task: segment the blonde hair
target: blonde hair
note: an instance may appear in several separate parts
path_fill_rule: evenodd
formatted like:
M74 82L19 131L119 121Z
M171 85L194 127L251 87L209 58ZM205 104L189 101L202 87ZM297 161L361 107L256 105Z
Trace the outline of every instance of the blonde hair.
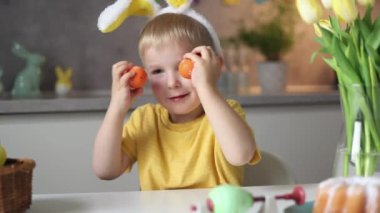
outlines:
M194 47L203 45L207 46L211 46L215 52L215 47L211 36L206 27L196 20L186 15L182 14L168 13L164 13L154 18L147 23L143 29L140 34L139 43L139 52L141 57L148 48L171 43L179 44L184 43L190 45Z

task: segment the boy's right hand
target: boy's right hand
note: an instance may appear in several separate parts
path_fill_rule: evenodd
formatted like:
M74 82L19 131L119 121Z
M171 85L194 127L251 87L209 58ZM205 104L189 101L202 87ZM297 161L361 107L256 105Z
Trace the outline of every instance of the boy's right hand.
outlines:
M122 61L115 63L112 67L112 87L111 100L110 107L119 111L126 113L130 107L135 98L143 93L143 88L133 89L129 86L129 80L136 74L133 72L128 72L133 66L133 64L127 61Z

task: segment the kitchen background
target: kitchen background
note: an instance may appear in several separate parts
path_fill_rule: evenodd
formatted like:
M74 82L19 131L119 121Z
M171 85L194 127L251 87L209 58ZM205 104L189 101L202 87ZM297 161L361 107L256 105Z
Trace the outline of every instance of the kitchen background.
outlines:
M42 68L42 91L53 91L55 80L54 67L58 65L74 68L73 82L75 90L90 91L111 89L111 65L119 60L128 59L139 64L137 49L137 41L139 30L148 18L142 17L132 17L126 20L119 29L109 34L99 32L96 25L99 14L108 5L112 4L115 0L92 1L88 0L76 1L72 0L60 1L36 0L0 0L0 65L5 71L2 79L6 93L11 90L15 77L25 64L22 60L11 53L13 42L17 41L31 51L43 54L47 59ZM131 175L126 175L114 181L100 181L93 173L91 165L93 140L100 125L109 102L108 92L106 96L32 99L28 100L0 99L0 141L7 150L8 156L17 158L24 157L35 159L37 166L34 173L33 193L63 193L107 191L139 190L136 166ZM333 91L321 92L315 91L309 93L240 96L235 94L232 98L237 98L245 109L249 125L254 129L256 138L260 148L277 155L288 165L298 183L316 183L331 176L336 147L340 139L343 125L338 93ZM335 83L334 73L318 57L314 63L309 63L311 54L319 47L313 40L314 36L313 27L303 23L296 13L297 20L295 24L295 45L282 59L288 64L287 77L287 85L300 88L313 86L317 88L332 87ZM265 17L273 12L264 4L257 4L255 0L241 0L239 5L227 7L222 0L198 0L194 8L208 18L223 39L236 34L241 19L250 24L258 23L255 17ZM255 67L263 58L258 52L248 51L248 63L254 86L258 86L258 77ZM152 97L146 96L137 100L136 106L153 101ZM380 9L378 0L376 11ZM294 0L283 0L292 3Z
M106 90L110 88L111 78L111 65L117 61L127 59L136 63L140 63L137 51L137 40L140 29L147 19L146 17L132 17L126 20L119 29L109 34L102 34L97 28L97 19L101 11L108 5L114 2L110 0L96 1L86 0L78 1L72 0L60 1L38 0L0 0L0 66L5 70L2 79L5 91L9 92L13 85L14 80L17 74L24 66L24 61L11 53L12 42L19 42L31 51L40 53L45 56L47 60L42 67L41 91L53 91L55 81L54 66L59 65L66 67L72 67L74 71L73 78L74 90ZM291 51L284 55L283 60L288 64L287 81L287 86L332 86L335 82L335 75L319 58L311 64L309 59L311 54L318 49L318 45L313 41L314 32L312 27L302 22L296 13L295 34L295 43ZM221 38L226 38L235 34L239 27L240 20L251 24L256 22L255 17L269 14L270 10L265 9L266 3L259 4L252 0L241 0L239 5L228 6L221 0L198 0L194 8L208 18L215 28ZM257 52L248 51L249 64L252 76L252 85L258 85L258 80L255 64L264 58Z

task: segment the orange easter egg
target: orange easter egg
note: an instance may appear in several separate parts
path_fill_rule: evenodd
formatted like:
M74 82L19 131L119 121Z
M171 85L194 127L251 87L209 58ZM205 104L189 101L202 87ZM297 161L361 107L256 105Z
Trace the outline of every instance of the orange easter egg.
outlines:
M136 74L131 78L130 78L129 82L129 86L134 89L142 88L145 84L147 80L147 75L145 71L142 67L137 66L133 66L128 72L132 71L133 72Z
M191 75L193 68L194 65L193 64L192 60L186 58L182 60L179 65L179 72L182 77L189 79L191 79Z

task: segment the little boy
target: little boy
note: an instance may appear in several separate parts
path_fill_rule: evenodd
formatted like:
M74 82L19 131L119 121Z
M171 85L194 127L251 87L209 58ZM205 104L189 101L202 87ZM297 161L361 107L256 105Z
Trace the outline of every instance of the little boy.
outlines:
M175 189L182 188L206 188L226 183L237 185L241 185L243 177L243 165L257 163L261 158L251 129L245 121L245 113L239 104L233 100L225 100L217 88L217 82L223 62L221 52L217 50L218 42L210 34L209 30L203 24L191 17L183 14L164 13L150 20L141 31L139 42L139 53L149 78L154 96L159 104L146 104L135 109L130 116L126 124L122 123L134 100L142 93L142 89L132 90L128 85L128 81L135 73L125 71L133 66L132 62L122 61L114 64L112 70L112 92L111 101L102 124L95 140L93 163L94 170L97 176L103 179L113 179L130 170L133 164L137 162L141 190ZM178 65L183 58L191 59L194 64L191 80L181 77L178 71Z

